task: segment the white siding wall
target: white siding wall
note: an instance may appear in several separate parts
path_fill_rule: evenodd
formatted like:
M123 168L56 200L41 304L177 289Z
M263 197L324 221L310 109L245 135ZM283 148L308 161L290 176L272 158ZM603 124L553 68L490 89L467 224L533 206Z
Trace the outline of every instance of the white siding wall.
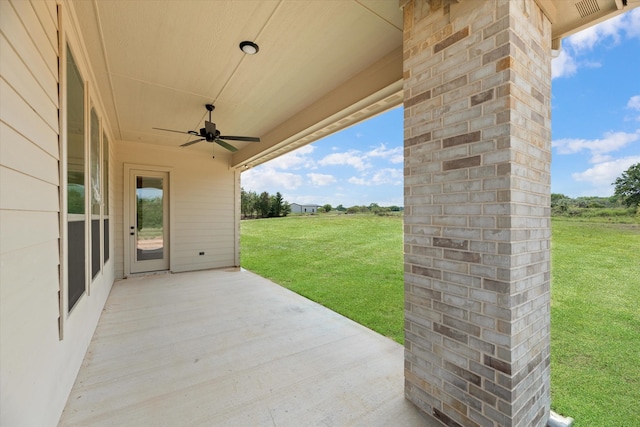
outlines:
M56 5L53 1L1 0L0 8L0 305L0 426L55 426L63 409L113 281L113 262L108 263L91 286L91 296L84 296L65 323L64 340L59 339L60 238L60 195L58 98L58 25Z
M118 143L116 148L117 158L114 172L115 180L115 230L116 244L115 251L118 258L116 264L116 277L123 277L125 273L124 252L124 241L130 237L124 235L124 202L125 164L135 164L137 169L144 169L144 165L155 167L171 168L171 192L174 198L170 199L172 218L170 263L172 272L177 272L234 266L238 265L239 249L239 224L238 220L239 174L228 167L229 159L227 155L216 152L216 158L212 159L210 154L189 148L167 147L125 141ZM206 252L201 257L198 252Z

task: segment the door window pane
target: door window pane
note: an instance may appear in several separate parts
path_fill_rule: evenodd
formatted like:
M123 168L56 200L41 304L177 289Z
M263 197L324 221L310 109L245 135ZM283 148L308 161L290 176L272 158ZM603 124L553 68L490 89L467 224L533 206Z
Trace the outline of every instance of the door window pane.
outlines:
M138 261L163 259L164 243L163 239L164 231L163 222L164 218L163 205L163 179L156 177L150 177L136 176L136 226L137 230L136 235L136 256Z

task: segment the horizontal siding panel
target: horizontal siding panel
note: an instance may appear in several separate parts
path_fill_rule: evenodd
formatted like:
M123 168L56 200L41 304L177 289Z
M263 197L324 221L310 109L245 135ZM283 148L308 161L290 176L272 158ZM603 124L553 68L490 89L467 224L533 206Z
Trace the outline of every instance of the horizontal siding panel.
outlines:
M201 215L224 214L229 215L229 209L231 209L235 206L232 204L221 204L214 202L210 202L207 204L195 204L179 198L176 201L175 211L185 215ZM214 200L218 200L222 197L218 196L212 197L207 195L202 196ZM231 195L226 195L221 198L234 197Z
M205 193L200 194L200 196L204 201L199 201L184 197L184 195L180 194L180 190L176 191L178 195L176 199L181 203L176 208L185 212L190 212L204 210L215 210L222 211L231 208L235 205L230 202L225 202L222 200L234 196L231 194L217 194L213 195Z
M54 300L48 308L43 307L35 312L40 314L49 313L55 324L59 311L57 300L57 293L59 289L59 260L58 239L43 242L8 253L3 254L3 267L0 273L1 283L20 283L20 286L2 286L2 292L3 310L13 306L19 311L32 299L46 294L49 301ZM7 305L8 300L13 302Z
M229 231L233 229L234 223L232 219L224 221L222 220L215 220L210 218L206 220L185 222L182 222L183 218L179 217L180 222L178 222L175 226L177 230L186 231L198 231L208 233L210 234Z
M43 1L39 0L32 0L32 1L44 3L53 21L56 22L56 28L58 28L57 23L58 22L57 17L57 1L55 0L47 0Z
M189 188L178 188L178 193L181 199L186 203L191 203L194 205L208 205L223 204L230 205L229 201L225 200L225 197L232 196L234 192L228 191L213 191L209 188L211 184L211 180L219 179L219 177L209 177L209 180L189 180L187 183ZM221 181L220 185L223 185Z
M0 282L4 284L19 283L20 286L1 286L2 317L11 321L0 323L3 325L7 324L22 325L18 335L27 336L26 330L44 324L58 338L57 321L59 314L58 298L57 293L59 289L59 276L58 269L59 261L58 240L50 240L39 244L18 250L2 255L3 267L0 272ZM13 348L13 352L17 352L20 357L24 357L26 353ZM42 322L43 318L48 318L52 322ZM3 338L11 335L6 335L3 330ZM29 343L32 347L34 342Z
M16 420L15 424L7 421L7 425L46 425L41 423L24 422L31 417L14 411L34 410L33 402L44 402L36 396L46 390L54 393L60 386L59 382L51 383L48 379L59 367L51 366L51 360L55 359L60 345L58 338L58 318L59 314L58 291L59 287L58 270L58 241L51 241L7 254L2 254L2 268L0 272L0 299L2 306L0 313L0 333L2 340L0 347L1 358L3 365L3 390L7 389L11 392L3 395L2 420ZM43 410L39 403L37 411Z
M219 246L219 242L212 240L196 242L187 241L189 242L174 243L173 247L175 254L179 256L181 253L185 256L197 255L201 251L205 251L207 255L214 253L218 255L224 254L229 249L224 247Z
M183 219L182 222L187 222L200 221L218 223L227 223L233 221L233 211L231 207L226 211L219 211L216 209L208 209L192 210L174 209L174 214ZM180 202L177 202L178 205Z
M0 1L0 26L3 30L3 33L16 52L19 52L21 58L24 63L29 65L31 72L34 73L36 79L47 92L52 100L57 99L57 70L52 72L29 37L29 34L20 21L14 10L10 2L5 1Z
M178 212L174 212L174 215L179 225L184 225L188 229L195 224L203 224L214 227L233 227L234 219L232 215L232 211L228 211L224 216L222 214L196 215L182 215Z
M0 146L0 164L8 168L16 170L28 175L55 185L59 185L58 160L32 143L0 121L0 135L2 135L2 143Z
M174 251L177 258L192 259L190 260L201 261L211 258L222 258L229 257L228 249L219 247L214 245L215 244L210 243L209 246L204 246L191 248L187 248L177 249ZM199 255L200 252L205 252L205 255Z
M174 272L182 272L202 270L231 267L235 265L233 258L227 259L221 259L214 262L204 263L189 263L182 260L178 260L176 268L173 269Z
M32 107L27 104L4 80L0 80L0 93L2 93L2 97L0 97L0 119L20 133L28 139L39 146L53 157L58 158L58 137L57 130L52 129L40 116L36 114Z
M220 244L224 242L229 242L229 245L235 233L231 232L204 232L203 229L199 236L198 231L191 231L187 232L178 229L174 231L174 244L178 245L181 244L190 244L196 246L196 245L211 244Z
M51 44L54 48L55 52L57 52L58 48L57 29L58 31L57 12L55 1L31 0L32 6Z
M0 181L2 184L0 195L0 209L52 212L59 212L59 196L58 187L49 183L36 179L10 169L0 166Z
M0 241L0 254L4 254L40 245L46 242L55 241L57 247L59 235L59 213L51 212L17 211L4 210L0 212L0 227L2 238Z
M212 259L233 258L230 254L228 250L224 248L206 247L202 247L200 248L195 248L190 251L181 251L174 253L174 257L179 260L180 259L184 260L191 263L202 263L207 261L211 261ZM199 255L200 252L205 252L205 255Z
M39 20L37 15L30 2L22 0L12 0L11 2L24 26L29 29L29 33L30 37L53 76L58 75L58 64L57 43L52 44L50 39L47 35Z
M24 63L10 45L4 36L0 34L0 53L2 51L3 59L0 63L0 72L4 79L9 82L14 89L27 104L34 106L38 106L39 115L43 118L52 129L58 129L58 107L57 98L55 101L51 100Z

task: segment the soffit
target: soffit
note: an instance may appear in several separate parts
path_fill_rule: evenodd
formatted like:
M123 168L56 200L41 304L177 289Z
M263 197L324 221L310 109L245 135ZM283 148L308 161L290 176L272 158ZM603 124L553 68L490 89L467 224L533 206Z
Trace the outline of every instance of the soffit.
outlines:
M181 0L133 1L101 0L72 2L97 88L116 139L177 147L191 138L187 135L167 133L151 129L157 127L184 130L200 129L207 114L203 104L212 103L216 106L212 119L223 134L252 136L285 135L277 130L300 111L315 112L311 120L319 121L336 113L343 106L324 106L321 113L313 106L337 88L341 89L351 105L393 83L397 93L402 76L401 50L402 44L402 12L395 1L381 0L300 1L292 0L273 1L265 0L217 1ZM366 70L395 52L395 63L387 65L386 80L382 80ZM376 82L363 92L360 86L351 97L351 85L344 85L360 75ZM260 46L258 54L249 57L240 51L238 45L242 40L252 40ZM212 146L204 142L184 149L210 151ZM253 144L232 141L241 149ZM253 146L252 157L257 159L260 149Z
M561 39L579 31L620 14L640 5L640 0L536 0L552 23L552 35L554 48L559 50Z

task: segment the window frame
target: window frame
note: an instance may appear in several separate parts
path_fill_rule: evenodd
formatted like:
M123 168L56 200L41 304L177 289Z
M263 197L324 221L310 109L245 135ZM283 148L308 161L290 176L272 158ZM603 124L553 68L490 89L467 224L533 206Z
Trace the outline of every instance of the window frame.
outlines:
M108 130L99 94L94 88L85 49L73 24L73 19L62 4L57 4L58 33L58 48L59 168L59 283L58 287L59 307L58 325L59 339L63 340L72 318L82 319L83 316L73 316L75 311L82 310L91 296L93 286L107 286L111 283L101 283L114 277L104 267L112 257L112 248L110 236L113 232L110 224L106 226L111 208L109 201L109 193L111 186L109 182L111 162L109 141L113 139ZM83 162L82 170L84 174L82 180L84 199L84 213L69 213L69 111L69 58L70 56L83 87L83 106L75 109L81 109L83 116ZM70 305L69 270L69 261L72 257L69 251L69 222L84 221L84 232L82 256L84 267L84 292ZM99 266L94 276L92 272L92 246L95 239L99 241L98 248ZM93 176L97 177L99 199L96 204L92 192ZM94 219L98 221L97 234L92 232L91 225ZM92 112L97 120L92 123ZM92 141L92 130L97 138ZM92 168L95 164L97 176Z

